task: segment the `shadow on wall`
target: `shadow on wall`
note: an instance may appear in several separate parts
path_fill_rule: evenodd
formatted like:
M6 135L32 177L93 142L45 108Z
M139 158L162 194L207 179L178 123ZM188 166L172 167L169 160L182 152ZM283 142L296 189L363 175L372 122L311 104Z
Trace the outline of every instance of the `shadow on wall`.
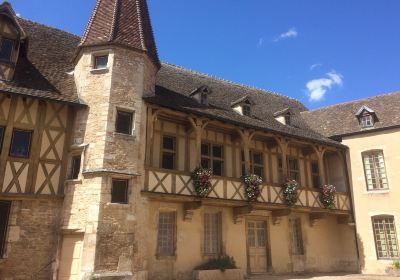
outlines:
M357 232L357 239L359 259L359 266L361 271L363 271L365 267L365 261L364 246L361 238L359 234Z

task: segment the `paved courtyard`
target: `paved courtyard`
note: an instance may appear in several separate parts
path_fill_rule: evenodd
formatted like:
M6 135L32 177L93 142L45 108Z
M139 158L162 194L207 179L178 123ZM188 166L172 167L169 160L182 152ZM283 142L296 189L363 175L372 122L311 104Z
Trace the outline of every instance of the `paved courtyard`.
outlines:
M346 275L340 274L342 275L330 275L328 276L324 275L325 276L319 275L306 275L292 276L294 275L286 276L272 276L256 277L250 279L259 280L295 280L299 279L322 280L400 280L400 277L389 276L371 275L364 275L356 274Z

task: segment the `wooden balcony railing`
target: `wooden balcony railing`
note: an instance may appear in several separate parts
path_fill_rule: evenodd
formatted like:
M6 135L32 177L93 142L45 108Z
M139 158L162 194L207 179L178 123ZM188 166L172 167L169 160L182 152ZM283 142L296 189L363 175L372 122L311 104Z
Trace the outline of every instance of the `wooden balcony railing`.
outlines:
M153 193L166 194L184 196L196 196L190 175L191 174L172 170L166 170L154 168L147 168L145 172L145 183L143 191ZM216 177L212 179L212 189L207 198L220 199L234 201L247 201L244 192L244 185L240 179L223 177ZM282 189L279 185L263 184L261 187L261 195L258 200L259 203L264 203L273 206L286 206L283 200ZM306 188L299 188L299 198L296 206L305 208L324 209L319 198L319 192ZM336 195L335 206L333 210L346 212L350 212L351 208L349 194L337 191Z

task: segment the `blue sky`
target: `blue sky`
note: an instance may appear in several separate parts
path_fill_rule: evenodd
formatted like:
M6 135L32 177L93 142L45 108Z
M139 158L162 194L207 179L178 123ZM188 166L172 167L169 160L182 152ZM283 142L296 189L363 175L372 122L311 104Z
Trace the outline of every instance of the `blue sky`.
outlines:
M275 91L298 99L311 109L332 104L376 95L400 89L400 28L398 12L400 8L400 0L256 0L148 0L159 53L162 60L237 82ZM22 17L60 28L78 35L82 34L96 0L71 0L65 1L43 0L11 0L13 7Z

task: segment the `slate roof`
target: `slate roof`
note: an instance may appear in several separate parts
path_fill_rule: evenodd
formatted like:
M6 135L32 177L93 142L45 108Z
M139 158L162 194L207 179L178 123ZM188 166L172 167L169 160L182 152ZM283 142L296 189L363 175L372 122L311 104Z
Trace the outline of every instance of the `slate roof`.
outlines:
M208 117L228 123L244 127L273 132L301 139L342 147L339 143L330 139L326 138L310 129L301 117L300 112L308 109L297 100L277 94L273 92L254 88L219 79L203 74L172 65L163 63L161 68L157 74L155 94L144 96L144 100L150 103L180 111ZM231 103L245 96L248 96L254 104L252 108L253 117L243 116L234 111L231 106ZM193 91L202 86L207 86L212 92L208 97L209 106L202 105L189 96ZM274 113L289 107L293 113L291 126L284 125L274 119Z
M88 24L80 45L85 46L111 44L115 44L135 49L147 53L154 63L158 66L160 65L148 10L146 0L97 0L97 2L91 18Z
M400 92L395 92L386 94L359 100L344 103L322 108L311 111L302 112L301 114L310 127L328 137L335 138L346 135L368 132L396 127L400 127ZM363 129L361 127L356 116L357 113L362 106L366 106L375 112L377 120L373 128Z
M9 82L5 81L0 81L0 92L14 93L66 102L77 103L82 103L79 99L76 90L73 76L66 73L73 70L74 66L72 62L73 57L80 39L79 37L63 31L19 18L17 20L27 35L28 42L23 45L17 63L13 80Z

